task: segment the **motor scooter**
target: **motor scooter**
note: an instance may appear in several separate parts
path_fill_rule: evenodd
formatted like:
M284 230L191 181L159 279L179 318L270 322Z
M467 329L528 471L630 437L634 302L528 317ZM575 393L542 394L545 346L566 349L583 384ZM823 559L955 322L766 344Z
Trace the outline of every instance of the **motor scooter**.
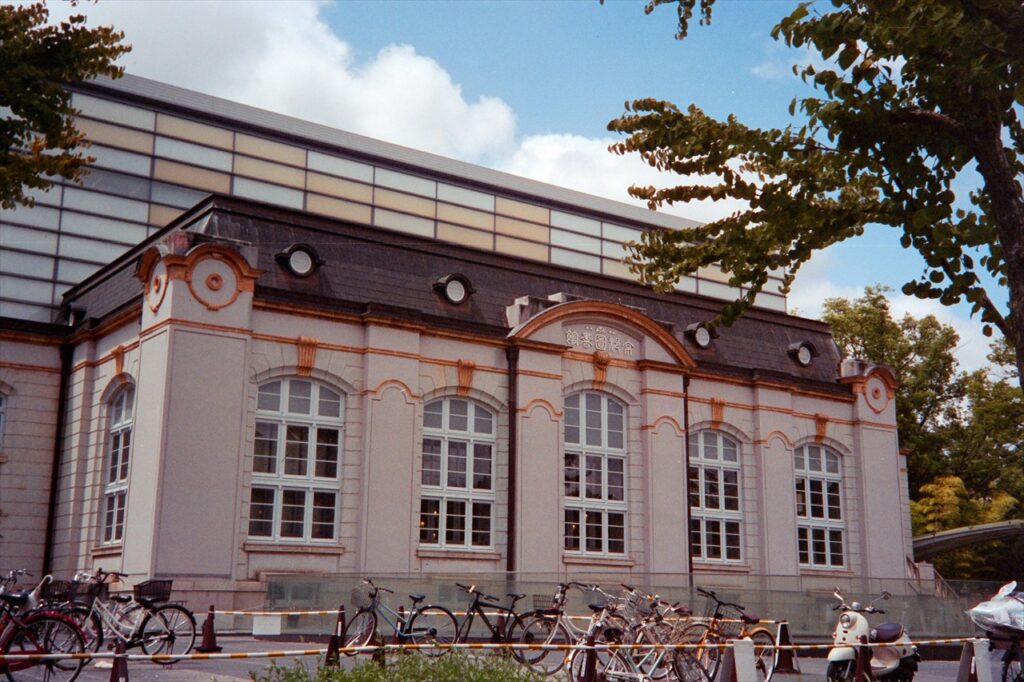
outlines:
M828 655L827 682L861 682L865 680L875 680L887 682L912 682L920 657L916 648L902 626L897 623L885 623L872 628L865 614L884 614L885 611L874 606L879 599L888 600L892 594L885 592L866 606L854 601L848 604L837 586L833 594L840 602L833 609L841 612L834 634L834 644ZM864 644L883 644L888 646L872 646L870 661L863 666L862 677L857 676L857 664L858 648Z

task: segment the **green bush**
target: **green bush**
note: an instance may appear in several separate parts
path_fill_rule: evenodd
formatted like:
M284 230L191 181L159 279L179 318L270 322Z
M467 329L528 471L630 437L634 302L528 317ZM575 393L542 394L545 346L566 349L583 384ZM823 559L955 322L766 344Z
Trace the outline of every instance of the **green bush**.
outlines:
M362 662L352 669L325 667L320 660L312 671L299 661L288 667L271 665L265 671L249 673L254 682L501 682L539 682L545 678L510 659L489 656L472 658L458 652L453 652L445 656L434 658L421 655L402 655L393 659L384 667L368 660Z

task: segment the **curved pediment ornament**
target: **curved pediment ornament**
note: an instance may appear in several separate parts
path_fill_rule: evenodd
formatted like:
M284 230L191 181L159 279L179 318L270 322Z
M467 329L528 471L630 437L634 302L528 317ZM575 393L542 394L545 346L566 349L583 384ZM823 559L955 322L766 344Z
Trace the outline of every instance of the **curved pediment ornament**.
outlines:
M512 329L508 337L519 341L538 340L546 343L564 345L569 349L585 353L606 353L610 359L632 361L648 359L643 357L643 338L649 338L662 348L670 360L685 368L691 368L696 365L681 343L662 325L636 310L617 304L600 301L585 300L564 303L546 309Z
M870 409L877 414L884 412L894 398L898 386L894 370L887 366L874 364L863 360L848 359L843 361L840 368L841 374L840 382L849 385L854 395L863 395L865 401Z
M261 271L251 267L243 256L234 249L224 244L208 243L196 247L183 256L179 255L168 255L163 258L170 279L185 281L194 298L211 311L216 311L231 305L242 292L252 293Z

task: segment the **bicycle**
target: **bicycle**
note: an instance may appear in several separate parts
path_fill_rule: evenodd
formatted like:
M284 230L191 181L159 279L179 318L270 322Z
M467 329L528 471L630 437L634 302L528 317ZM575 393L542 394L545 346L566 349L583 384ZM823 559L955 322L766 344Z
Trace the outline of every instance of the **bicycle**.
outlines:
M582 641L587 633L586 628L580 628L573 622L573 618L566 615L565 610L569 588L573 587L581 590L590 590L596 587L572 581L568 583L558 583L551 607L535 609L519 615L523 625L523 632L519 639L522 644L554 645L567 647L565 650L547 649L521 650L518 659L533 671L549 675L557 673L567 662L571 651L568 647ZM549 659L558 664L548 663Z
M139 647L147 654L189 654L196 642L196 621L192 612L180 604L165 603L170 598L172 580L150 580L134 585L131 595L109 594L108 577L117 580L128 576L120 572L97 569L96 574L79 573L72 583L72 591L67 602L59 607L78 623L85 637L87 649L95 653L103 645L105 637L109 637L111 648L119 642L127 649ZM164 665L171 665L178 661L173 659L154 661Z
M515 610L515 604L526 595L519 593L509 593L510 604L505 606L498 603L498 597L480 592L475 585L456 584L459 588L471 595L472 599L459 626L457 642L469 642L474 621L478 615L490 634L489 642L497 644L519 643L524 631L523 620ZM484 609L492 609L497 612L496 620L492 623ZM513 651L513 656L520 661L520 652Z
M435 648L423 648L423 652L430 656L439 656L448 653L450 645L456 642L458 634L458 624L454 615L444 606L430 604L418 606L426 597L421 594L411 594L412 609L404 615L393 609L382 600L381 593L394 594L393 590L375 585L369 577L361 581L366 587L366 593L358 589L353 591L353 602L360 608L346 626L342 639L346 648L365 647L378 636L378 619L382 619L392 628L395 642L424 645L441 645ZM356 651L346 651L347 655L356 655Z
M45 576L39 585L31 591L11 592L10 588L16 580L17 575L29 575L23 571L11 571L0 587L0 649L4 656L62 654L80 655L85 653L84 641L77 625L69 618L59 613L37 608L41 592L51 580L51 576ZM53 660L18 660L4 662L0 667L10 682L74 682L86 662L82 657Z
M774 671L775 655L775 637L766 627L750 627L759 623L760 619L746 612L745 607L719 599L714 591L696 587L697 591L708 599L709 606L705 616L705 621L692 623L685 628L681 635L683 640L699 644L696 656L707 672L709 680L714 680L718 674L722 658L722 646L730 640L748 638L754 642L755 665L760 678L764 682L770 682Z
M634 606L635 591L626 599L613 597L597 588L594 592L606 598L602 603L588 603L593 615L586 636L587 641L593 640L596 645L641 645L619 648L599 649L592 657L598 678L611 682L618 680L634 680L638 682L663 679L671 676L676 680L691 682L706 679L706 673L695 657L685 650L668 647L651 628L660 624L660 619L637 614L626 614L635 618L621 614L624 607ZM569 658L569 679L574 682L584 682L591 657L587 648L575 648ZM660 602L655 596L649 595L651 601Z

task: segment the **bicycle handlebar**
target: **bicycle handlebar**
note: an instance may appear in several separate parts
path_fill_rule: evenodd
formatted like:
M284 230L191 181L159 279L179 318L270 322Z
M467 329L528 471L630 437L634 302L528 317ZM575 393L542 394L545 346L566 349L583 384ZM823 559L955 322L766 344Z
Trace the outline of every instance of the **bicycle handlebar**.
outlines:
M717 597L717 594L711 590L706 590L700 587L696 587L696 590L700 593L713 600L720 606L731 606L741 611L745 611L745 607L736 603L726 602Z

